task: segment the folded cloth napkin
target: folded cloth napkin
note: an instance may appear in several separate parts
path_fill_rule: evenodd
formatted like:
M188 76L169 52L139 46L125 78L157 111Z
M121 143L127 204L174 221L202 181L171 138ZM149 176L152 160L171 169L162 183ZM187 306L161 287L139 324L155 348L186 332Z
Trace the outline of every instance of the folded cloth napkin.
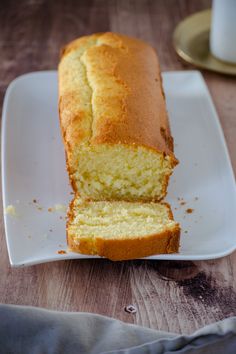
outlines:
M11 305L0 305L0 354L83 354L88 353L95 354L99 353L128 354L164 354L168 354L172 353L179 354L188 354L192 353L197 354L236 354L236 317L232 317L211 325L205 327L188 336L179 335L170 333L162 332L124 323L114 319L94 314L86 313L72 313L51 311L37 308Z

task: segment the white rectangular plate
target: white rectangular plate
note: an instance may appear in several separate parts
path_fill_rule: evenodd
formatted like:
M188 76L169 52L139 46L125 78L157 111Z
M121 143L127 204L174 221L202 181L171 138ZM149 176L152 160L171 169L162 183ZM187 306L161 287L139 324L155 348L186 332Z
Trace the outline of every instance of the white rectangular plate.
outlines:
M10 205L15 206L16 216L5 214L5 232L11 266L21 266L57 260L77 258L92 258L74 253L61 254L57 251L67 251L65 227L65 212L47 210L58 204L67 205L72 196L65 167L64 152L60 132L57 103L57 71L28 73L13 81L8 87L4 102L2 126L2 164L3 202L4 210ZM167 199L171 205L176 219L182 225L181 246L179 254L153 256L148 259L189 260L211 259L225 256L236 249L236 200L234 176L220 124L208 91L201 74L196 71L163 73L164 85L171 126L176 145L175 152L180 162L172 176ZM188 213L186 209L193 209L192 213Z

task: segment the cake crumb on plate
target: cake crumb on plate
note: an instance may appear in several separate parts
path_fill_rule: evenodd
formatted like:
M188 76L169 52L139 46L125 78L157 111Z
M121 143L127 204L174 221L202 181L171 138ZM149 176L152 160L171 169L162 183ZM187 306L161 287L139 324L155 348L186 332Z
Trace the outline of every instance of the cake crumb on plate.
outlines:
M9 205L4 209L4 213L13 217L16 217L17 216L16 209L14 205Z

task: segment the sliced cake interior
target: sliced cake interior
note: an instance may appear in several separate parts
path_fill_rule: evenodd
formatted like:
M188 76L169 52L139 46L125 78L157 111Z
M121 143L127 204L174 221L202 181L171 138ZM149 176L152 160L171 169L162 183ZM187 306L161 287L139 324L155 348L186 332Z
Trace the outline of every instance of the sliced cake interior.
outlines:
M95 200L123 200L134 201L139 200L143 201L160 200L165 196L169 177L172 173L175 162L172 157L146 148L119 144L114 145L102 144L94 145L84 144L73 150L73 165L71 176L72 182L75 188L83 198L87 198Z
M178 252L179 244L180 229L179 224L174 221L170 207L167 203L146 203L142 202L108 201L86 201L76 197L71 203L68 215L67 234L69 248L73 251L85 254L99 255L114 260L120 260L133 259L155 254L172 253Z

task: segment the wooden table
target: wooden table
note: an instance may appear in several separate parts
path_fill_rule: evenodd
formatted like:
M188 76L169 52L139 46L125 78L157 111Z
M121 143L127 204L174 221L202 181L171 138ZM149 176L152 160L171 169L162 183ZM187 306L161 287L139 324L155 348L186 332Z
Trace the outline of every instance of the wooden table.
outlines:
M92 260L64 261L28 267L21 269L11 269L8 260L3 224L1 220L0 267L0 302L38 306L53 309L71 311L87 311L115 317L121 320L163 330L189 333L202 326L232 315L236 315L236 253L218 260L195 262L138 261L112 263L106 260ZM162 70L181 70L191 68L178 59L172 46L172 34L177 23L187 15L209 7L211 1L179 0L145 1L118 0L114 1L97 0L91 1L8 0L1 1L0 14L0 43L1 49L0 92L2 101L7 85L17 76L30 71L56 69L60 48L66 43L76 37L94 32L112 30L139 37L150 42L158 51ZM236 156L234 143L236 135L236 79L218 75L213 73L203 72L217 109L225 135L234 168L236 170ZM124 307L130 304L137 306L137 314L131 314L124 311Z

